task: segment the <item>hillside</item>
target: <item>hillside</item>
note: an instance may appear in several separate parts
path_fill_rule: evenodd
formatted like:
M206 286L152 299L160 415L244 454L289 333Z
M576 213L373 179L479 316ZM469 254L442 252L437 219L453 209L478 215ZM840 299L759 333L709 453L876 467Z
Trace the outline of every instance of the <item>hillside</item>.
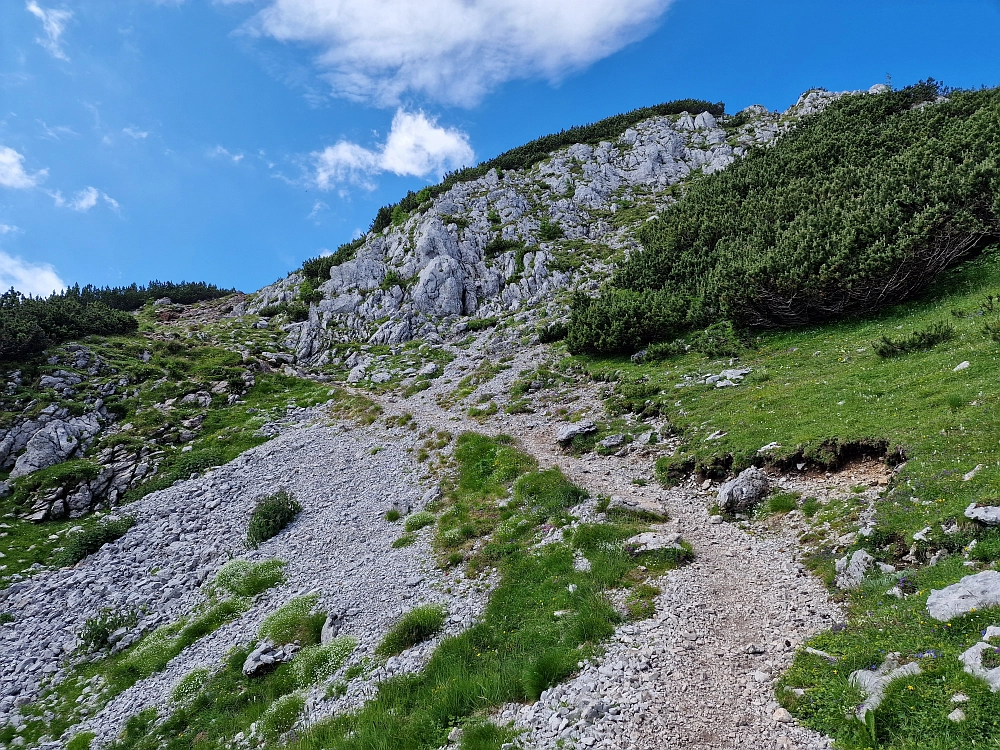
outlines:
M955 92L931 82L900 91L808 92L784 114L754 107L732 116L705 101L665 104L538 140L383 209L366 235L249 296L196 284L137 287L73 290L48 302L8 295L0 312L4 349L0 460L0 749L460 748L464 750L551 748L972 748L997 744L1000 610L1000 449L994 425L1000 398L1000 250L995 235L996 91ZM788 321L745 316L762 277L806 303ZM884 275L903 266L915 273L905 292L885 294ZM943 262L918 250L943 244L955 251Z

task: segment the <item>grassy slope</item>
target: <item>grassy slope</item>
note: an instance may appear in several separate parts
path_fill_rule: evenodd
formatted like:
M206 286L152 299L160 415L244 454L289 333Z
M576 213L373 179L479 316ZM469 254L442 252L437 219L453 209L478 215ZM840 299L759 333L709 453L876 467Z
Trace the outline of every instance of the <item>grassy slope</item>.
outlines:
M974 538L979 542L971 557L986 565L1000 560L1000 535L964 521L963 512L971 501L994 503L1000 494L1000 434L997 410L1000 403L1000 344L984 334L983 326L1000 318L1000 307L989 313L988 295L1000 295L1000 255L995 251L945 276L923 300L896 307L876 317L803 330L763 334L738 362L754 369L740 387L723 389L703 385L675 388L685 374L718 372L730 364L694 354L658 364L636 365L627 360L572 359L600 379L615 379L617 392L631 393L645 377L642 393L663 406L683 440L680 457L660 461L661 471L690 459L708 470L732 462L734 471L754 461L758 449L771 442L782 443L778 458L794 456L799 450L823 460L819 445L832 437L844 442L877 438L905 447L909 460L879 500L875 536L858 542L880 559L905 569L913 533L930 526L929 543L918 543L918 556L945 547L954 556L936 567L914 567L906 572L918 591L902 602L885 595L896 577L882 577L849 597L851 617L845 630L820 636L813 645L843 659L836 665L802 654L782 684L808 690L801 700L786 692L778 696L807 724L839 738L847 748L874 746L868 729L844 717L860 703L860 696L846 681L851 671L880 664L887 652L898 651L909 658L919 654L925 674L894 687L876 719L877 746L888 748L1000 746L999 698L964 674L956 656L974 643L988 624L1000 624L1000 612L974 614L945 625L928 620L924 607L928 593L975 571L962 566L962 552ZM873 354L873 343L883 336L899 337L942 320L956 327L956 337L930 350L884 360ZM821 510L814 520L832 522L830 530L815 528L810 539L820 550L815 560L821 573L830 575L836 536L857 527L857 508L845 502L839 518ZM960 690L972 698L964 707L969 719L957 725L947 720L951 695ZM940 524L959 521L959 533L945 536ZM981 463L983 467L970 482L962 476ZM727 432L719 441L705 441L716 430ZM967 370L953 372L963 360L972 363Z

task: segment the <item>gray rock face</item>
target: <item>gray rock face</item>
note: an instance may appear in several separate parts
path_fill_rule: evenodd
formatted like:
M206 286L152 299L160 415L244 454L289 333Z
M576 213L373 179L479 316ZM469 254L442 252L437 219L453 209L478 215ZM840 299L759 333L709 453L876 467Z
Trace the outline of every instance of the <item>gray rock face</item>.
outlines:
M968 506L963 515L971 520L975 520L988 526L1000 526L1000 506L984 506L973 503Z
M770 489L770 484L766 473L761 469L752 467L743 471L735 478L725 483L721 488L718 494L718 503L721 509L728 513L737 513L745 511L751 508L767 496Z
M457 184L400 224L368 235L353 259L333 268L320 288L325 298L311 306L309 320L289 326L287 346L301 360L317 364L335 341L367 341L374 344L397 344L416 338L456 334L457 316L497 317L555 302L555 293L574 282L574 273L553 267L557 244L540 236L543 219L560 230L565 239L600 243L626 251L635 245L636 226L617 227L606 218L640 193L658 211L674 201L665 191L695 172L712 173L726 168L750 148L772 142L801 116L820 110L841 95L812 91L781 116L762 107L749 109L750 121L734 133L725 131L710 113L653 118L634 125L613 142L571 145L526 170L491 171L479 179ZM259 291L236 313L256 313L269 305L295 301L303 276L294 274ZM604 261L589 258L586 263L605 269ZM512 243L505 248L496 244L499 239ZM740 380L721 379L728 386Z
M15 479L62 462L73 456L85 442L97 434L102 427L97 414L89 414L84 416L66 420L56 419L46 424L39 429L27 440L25 452L17 459L10 475L11 479Z
M930 616L939 621L946 622L958 616L966 614L974 609L980 610L992 607L1000 606L1000 571L989 570L964 577L961 581L943 589L932 591L927 601L927 610Z
M870 555L866 550L858 550L849 557L845 556L836 562L836 570L837 574L835 582L836 586L843 590L852 590L858 588L863 581L865 575L875 562L875 558Z
M594 432L597 428L594 422L587 420L574 424L570 424L560 427L556 435L556 442L563 444L567 443L577 436L587 434Z
M144 448L136 453L130 452L125 446L119 445L102 451L96 458L101 468L97 477L75 485L71 484L54 488L38 497L29 514L29 519L37 522L65 518L79 518L101 508L109 508L118 505L128 490L138 485L145 479L155 473L157 462L153 457L149 448Z

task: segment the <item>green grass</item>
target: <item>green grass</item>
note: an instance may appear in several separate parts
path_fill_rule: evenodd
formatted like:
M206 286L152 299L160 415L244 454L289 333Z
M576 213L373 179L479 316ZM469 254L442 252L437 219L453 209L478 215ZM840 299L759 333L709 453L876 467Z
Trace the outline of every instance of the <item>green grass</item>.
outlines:
M891 650L919 659L925 674L893 689L875 718L875 747L892 749L994 746L1000 734L997 697L962 671L957 655L977 641L982 628L997 622L998 612L974 614L945 625L929 620L923 607L930 589L943 587L974 571L960 565L972 541L977 542L967 557L989 565L1000 561L1000 532L969 523L962 514L971 501L992 503L1000 494L1000 444L996 428L1000 395L1000 347L986 333L1000 315L988 302L1000 292L1000 255L995 249L943 276L921 300L889 308L879 315L795 331L769 332L749 341L738 365L753 368L740 386L721 389L684 380L684 375L718 373L730 363L690 353L655 363L637 364L625 359L570 358L561 365L568 370L580 368L598 380L642 385L644 399L657 405L682 443L677 456L658 460L657 475L666 482L695 470L721 478L762 460L757 449L774 442L783 447L771 452L775 469L793 469L797 463L835 470L860 457L885 457L892 464L908 459L876 501L875 533L844 550L836 537L857 529L868 502L863 484L853 488L854 494L820 501L778 493L761 510L780 514L799 506L812 527L802 539L812 548L807 561L825 581L832 582L834 560L860 548L901 569L920 592L901 602L885 595L896 579L877 576L849 598L850 614L846 629L817 636L809 644L842 658L836 666L802 653L781 684L807 690L804 699L779 691L779 698L803 724L836 737L845 749L873 747L869 729L843 715L860 703L860 695L846 683L851 671L879 664ZM940 548L953 556L931 569L906 562L914 533L930 526L929 542L916 543L920 559ZM947 720L951 695L960 690L973 699L962 707L969 718L958 725ZM900 343L906 354L882 358L873 349L886 338ZM941 526L958 522L958 533L944 534ZM984 467L968 482L962 477L980 463ZM716 441L704 440L717 430L726 433ZM963 360L972 363L968 369L953 371ZM948 315L947 335L939 324Z
M291 494L284 490L278 492L260 499L255 505L249 521L246 536L246 544L249 549L256 549L264 542L276 536L290 524L298 515L302 511L302 507Z
M439 605L424 605L411 610L401 617L399 621L392 626L377 648L377 653L383 656L394 656L416 645L433 637L442 629L446 621L447 613L444 607Z
M80 707L76 702L87 682L97 677L104 683L97 706L102 706L141 680L163 670L171 659L202 638L243 613L250 606L250 598L283 581L283 561L265 560L260 562L232 561L222 568L208 587L209 598L187 617L159 628L120 653L76 665L63 681L43 692L40 698L22 709L22 713L27 717L26 740L34 740L43 735L57 737L80 720ZM135 618L127 613L108 611L98 618L109 622L95 622L93 629L103 632ZM0 742L9 744L13 737L11 727L0 728Z

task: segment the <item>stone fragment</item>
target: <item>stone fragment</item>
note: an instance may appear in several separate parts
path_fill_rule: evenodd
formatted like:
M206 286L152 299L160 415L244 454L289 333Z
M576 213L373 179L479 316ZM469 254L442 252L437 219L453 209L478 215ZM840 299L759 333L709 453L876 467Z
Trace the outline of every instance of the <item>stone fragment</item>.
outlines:
M560 427L556 435L556 441L559 443L567 443L577 436L591 433L597 430L597 428L593 421L586 420L573 424L568 424Z
M791 723L793 719L792 715L784 707L778 707L771 716L773 720L780 723Z
M633 536L625 541L626 548L634 554L645 552L664 550L679 550L683 549L680 543L681 534L675 532L653 531Z
M643 514L658 520L666 520L668 514L660 504L641 498L634 497L626 498L619 496L612 496L608 505L608 511L612 511Z
M855 552L850 556L839 559L836 563L836 574L835 584L839 589L848 590L859 588L869 568L875 563L875 559L864 549Z
M951 721L955 723L959 723L965 720L966 716L964 712L961 708L955 708L952 712L948 714L947 718Z
M248 677L253 677L265 674L281 663L291 661L300 648L297 644L288 644L278 647L266 641L262 641L247 657L242 668L243 674Z
M1000 506L989 506L973 503L968 506L963 515L971 520L977 521L988 526L1000 526Z
M963 371L971 367L971 363L968 361L963 361L953 369L954 372L958 372Z

